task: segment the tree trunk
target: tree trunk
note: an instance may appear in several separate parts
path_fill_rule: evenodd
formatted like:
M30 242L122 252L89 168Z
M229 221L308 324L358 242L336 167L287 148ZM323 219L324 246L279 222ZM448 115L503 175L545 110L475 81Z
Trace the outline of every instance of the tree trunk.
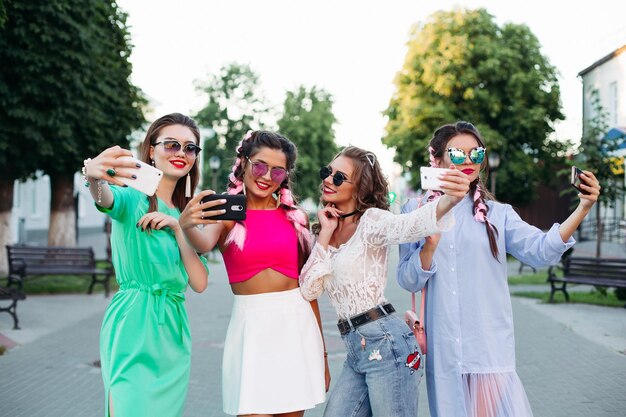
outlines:
M11 243L11 235L10 222L13 203L14 183L14 179L8 179L0 178L0 276L8 276L8 266L5 246Z
M600 216L601 207L600 209L601 203L597 201L596 206L596 225L597 233L596 240L597 238L596 249L596 257L599 258L601 257L601 247L603 231L602 228L602 222Z
M76 233L76 216L74 198L74 182L73 175L50 176L51 192L51 199L50 222L48 240L48 246L75 246L77 238Z

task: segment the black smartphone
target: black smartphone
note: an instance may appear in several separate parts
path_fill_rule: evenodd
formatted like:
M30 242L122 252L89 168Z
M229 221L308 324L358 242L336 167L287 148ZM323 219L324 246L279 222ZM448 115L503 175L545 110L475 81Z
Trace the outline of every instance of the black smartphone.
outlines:
M582 174L582 170L581 170L575 166L572 166L570 184L577 190L581 193L584 194L589 194L587 191L583 190L580 186L581 183L580 174Z
M203 210L206 211L211 211L223 209L227 211L220 215L208 217L205 217L212 220L246 220L246 199L245 195L217 194L213 194L202 198L201 202L203 203L216 200L225 199L226 203Z

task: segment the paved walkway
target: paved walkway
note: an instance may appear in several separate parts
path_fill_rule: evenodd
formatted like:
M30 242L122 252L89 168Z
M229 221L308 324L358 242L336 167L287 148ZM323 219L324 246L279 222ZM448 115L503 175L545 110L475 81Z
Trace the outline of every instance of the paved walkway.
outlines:
M540 417L582 416L605 417L626 417L626 411L626 309L571 305L542 305L530 300L513 297L513 306L515 315L518 371L527 391L535 416ZM103 313L109 301L99 295L64 295L60 296L32 296L18 306L22 330L12 332L10 316L0 313L0 334L18 344L0 358L0 417L102 416L104 398L100 372L92 363L98 359L98 335ZM185 417L199 417L224 416L221 410L220 368L224 337L229 318L232 297L222 264L212 264L211 283L204 294L187 293L187 302L194 342L191 379ZM325 295L320 303L332 375L338 376L344 357L344 350L336 328L334 312ZM410 297L400 289L393 278L389 280L388 298L401 312L410 306ZM420 387L420 416L429 416L424 382ZM323 405L306 413L307 416L322 416Z

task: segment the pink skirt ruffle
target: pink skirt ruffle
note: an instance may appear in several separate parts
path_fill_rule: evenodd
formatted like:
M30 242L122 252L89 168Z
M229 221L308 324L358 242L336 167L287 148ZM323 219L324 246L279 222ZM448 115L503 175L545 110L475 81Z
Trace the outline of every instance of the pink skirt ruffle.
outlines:
M462 374L465 399L466 410L469 417L532 417L533 415L523 385L516 372L511 372L476 374Z

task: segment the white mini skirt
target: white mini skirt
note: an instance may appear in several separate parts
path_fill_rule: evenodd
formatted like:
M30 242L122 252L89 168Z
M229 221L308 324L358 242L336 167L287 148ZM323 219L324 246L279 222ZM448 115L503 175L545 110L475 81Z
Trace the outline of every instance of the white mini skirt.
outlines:
M314 314L309 303L302 298L299 288L293 290L252 295L235 295L230 323L227 331L224 349L222 372L223 411L230 415L253 414L274 414L309 409L325 401L324 359L322 337Z

